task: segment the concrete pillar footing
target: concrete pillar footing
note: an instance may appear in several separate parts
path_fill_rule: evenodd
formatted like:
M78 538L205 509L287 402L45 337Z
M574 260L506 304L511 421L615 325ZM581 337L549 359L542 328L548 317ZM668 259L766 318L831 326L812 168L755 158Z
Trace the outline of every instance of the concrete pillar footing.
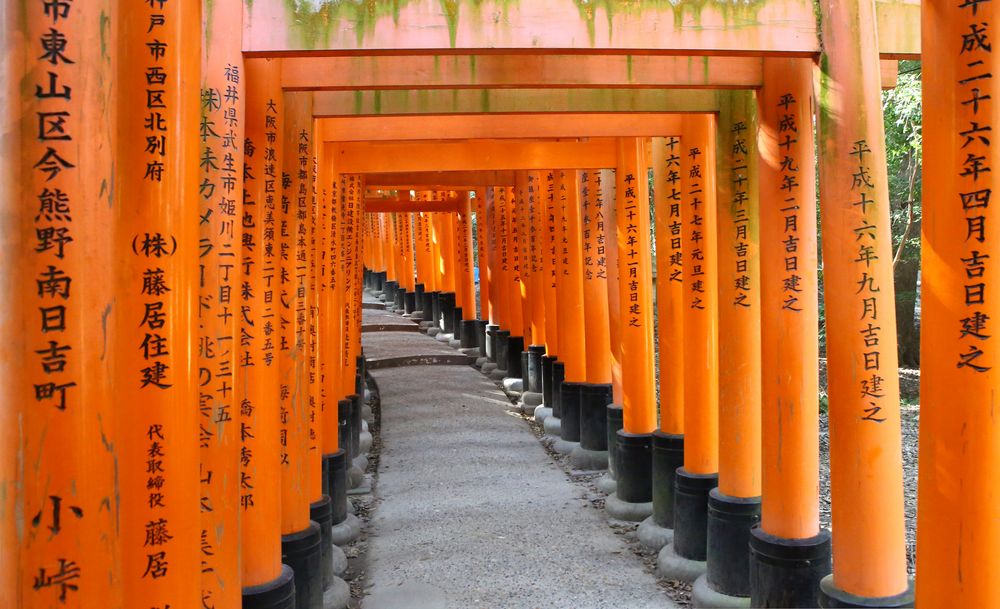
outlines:
M336 543L332 543L332 571L335 576L341 579L347 571L349 566L348 560L344 551ZM347 505L351 505L349 501Z
M454 335L451 333L446 333L443 329L440 333L436 333L434 337L437 341L444 343L449 343L454 339Z
M552 409L543 405L538 405L534 410L533 415L536 421L544 424L544 421L552 415Z
M323 609L347 609L351 597L350 588L346 581L336 576L330 586L323 592Z
M371 433L363 429L359 436L359 443L360 449L362 453L368 453L370 450L373 442L373 438Z
M611 495L615 493L617 489L617 481L609 472L596 481L595 484L600 491L606 494Z
M707 562L688 559L680 556L676 553L672 542L663 547L659 553L657 561L657 572L659 576L676 581L693 582L707 572Z
M568 455L572 453L575 448L579 447L579 443L565 440L557 437L553 443L553 450L563 455Z
M673 529L660 526L654 521L652 515L650 517L642 521L637 530L637 536L641 545L648 550L658 552L666 545L672 542L674 534Z
M422 321L418 324L420 328L425 329L435 327L436 325L433 321L429 320L425 320L423 321Z
M452 348L457 350L461 348L461 341L453 338L448 341L448 345ZM478 348L473 348L475 349L470 348L476 353L478 353ZM465 355L473 355L472 353Z
M703 574L696 579L692 587L692 603L695 608L716 609L739 609L751 607L751 601L750 597L731 596L713 590L707 580L707 574Z
M608 463L608 451L597 451L584 448L578 442L570 454L571 462L574 468L589 471L607 469Z
M435 326L427 327L427 335L432 337L436 337L443 332L440 328Z
M459 347L459 351L464 354L470 357L475 358L478 363L479 347L467 347L465 348Z
M624 501L618 498L617 494L610 494L605 501L605 508L609 516L614 519L632 522L639 522L652 515L652 502L634 503Z
M507 378L507 373L506 369L495 368L491 371L489 375L492 380L498 381L502 381L506 376Z
M348 466L348 488L351 489L359 486L364 476L364 470L360 469L357 465L352 464Z
M502 382L504 390L510 393L516 393L521 394L524 389L524 383L522 378L509 377L503 379Z
M332 525L332 537L333 543L339 546L344 546L354 541L360 536L362 524L360 519L355 514L348 514L344 521L338 524Z
M550 414L544 421L544 430L547 435L559 437L561 434L561 419Z
M484 357L477 357L474 364L476 367L482 370L485 366L485 365L489 363L487 357L483 356Z
M525 391L521 397L523 403L526 408L530 407L530 410L533 412L535 408L541 405L543 401L543 394L539 392Z

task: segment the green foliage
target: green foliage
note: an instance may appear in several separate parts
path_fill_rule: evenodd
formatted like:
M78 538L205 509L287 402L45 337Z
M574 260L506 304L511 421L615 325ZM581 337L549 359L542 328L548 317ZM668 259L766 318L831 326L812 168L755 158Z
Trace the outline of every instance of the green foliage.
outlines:
M899 247L909 220L909 204L913 204L913 224L903 249L903 258L918 259L920 252L921 185L922 139L921 70L919 61L900 61L898 83L894 89L882 92L882 100L886 139L887 158L893 241L894 249Z

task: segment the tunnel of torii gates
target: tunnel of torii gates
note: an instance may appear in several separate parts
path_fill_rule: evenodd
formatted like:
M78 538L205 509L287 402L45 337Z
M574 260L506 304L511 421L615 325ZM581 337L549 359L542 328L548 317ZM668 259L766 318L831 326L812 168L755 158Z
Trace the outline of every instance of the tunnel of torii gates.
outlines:
M639 3L612 0L292 2L281 0L2 0L0 126L0 300L0 604L4 607L317 607L336 578L329 568L333 534L349 520L346 495L359 446L365 366L360 347L361 298L365 288L458 342L493 378L522 379L525 400L579 463L611 466L609 511L674 540L660 554L660 570L700 568L714 594L757 606L991 606L1000 537L995 491L1000 455L993 342L1000 298L989 287L997 277L992 130L997 114L991 0L855 0ZM880 88L893 86L897 59L923 57L924 133L920 471L916 583L906 573L891 236ZM822 238L829 390L832 530L820 528L818 503L818 227ZM649 168L654 174L655 236L647 202ZM659 351L658 404L654 356Z

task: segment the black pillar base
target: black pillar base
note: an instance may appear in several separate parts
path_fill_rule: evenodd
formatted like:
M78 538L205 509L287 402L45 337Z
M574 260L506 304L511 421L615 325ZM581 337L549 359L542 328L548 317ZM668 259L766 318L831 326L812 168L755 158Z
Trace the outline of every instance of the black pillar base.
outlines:
M498 364L498 360L497 358L499 346L498 342L499 338L500 329L499 325L493 324L486 324L486 356L488 360Z
M346 519L348 513L347 500L348 485L347 474L348 464L346 451L341 449L334 453L323 456L326 475L325 485L328 489L327 494L330 498L331 512L331 526L338 525Z
M652 483L651 462L652 440L651 434L635 434L626 432L622 429L617 432L616 448L617 498L628 503L647 503L652 501Z
M352 401L348 398L338 400L338 445L346 454L346 458L349 460L356 456L351 454L350 447L351 428L350 419L350 413L352 406Z
M478 339L477 332L479 324L477 320L461 320L459 328L459 333L460 347L464 349L470 349L478 347Z
M383 290L385 303L394 304L395 300L395 296L398 290L398 282L391 280L385 282L384 292Z
M607 441L609 456L609 472L613 478L617 479L618 475L618 459L617 455L618 439L618 432L623 429L623 405L611 403L607 407L606 411Z
M332 505L331 498L327 495L323 495L320 500L310 505L310 519L319 525L321 536L321 573L324 591L332 585L334 576L333 569L333 558L332 517Z
M422 298L421 307L423 314L423 321L428 321L436 323L435 310L435 292L429 291L425 291Z
M455 293L445 292L440 294L440 303L442 323L442 329L447 334L454 334L454 328Z
M394 292L393 297L393 303L394 307L398 310L404 310L404 305L406 290L400 286L397 286Z
M520 336L510 336L508 340L507 377L512 378L523 378L522 364L521 359L521 354L524 350L524 338Z
M565 364L557 359L552 363L552 392L551 397L552 401L550 405L552 409L552 416L557 419L561 420L562 414L562 395L561 388L565 378Z
M495 360L499 370L506 370L506 366L508 365L510 346L510 332L506 330L500 330L496 333L497 341L497 349L495 353Z
M542 361L545 351L545 345L530 345L527 350L526 365L524 369L526 375L524 380L525 386L525 390L535 393L543 393L543 380Z
M347 398L351 401L350 416L350 451L352 458L357 458L360 454L360 436L362 425L362 420L363 399L361 395L357 394L353 394Z
M376 287L378 291L384 292L386 287L387 279L387 271L381 271L377 273L377 282Z
M801 539L785 539L770 535L757 526L751 530L750 545L750 571L751 607L777 607L800 608L819 606L820 581L831 572L831 533L823 528L816 537Z
M580 442L581 434L581 406L582 396L581 391L584 384L564 381L561 386L560 399L561 414L560 418L561 422L560 433L561 439L567 442Z
M461 325L464 320L464 312L462 307L456 306L453 310L453 322L452 320L453 333L456 338L460 339L461 329Z
M293 570L286 564L282 564L280 576L271 581L266 583L242 588L242 609L295 609L296 594Z
M475 322L476 344L479 348L479 357L487 357L488 355L487 347L488 343L488 330L489 324L488 320L477 319Z
M749 546L751 529L760 522L761 497L744 498L725 495L716 488L710 491L708 502L707 543L707 582L712 589L725 595L743 597L750 597L750 557Z
M436 291L431 293L432 309L432 315L431 319L436 327L442 327L442 293Z
M423 305L423 301L424 295L426 291L424 283L415 283L414 290L415 297L416 301L416 305L419 310Z
M653 495L653 520L658 526L673 529L674 523L675 481L676 470L683 466L683 453L684 439L683 435L667 434L657 429L653 434L652 465Z
M404 293L403 306L404 313L411 314L418 309L416 308L417 298L417 293L408 291Z
M612 401L612 386L607 384L580 383L580 413L579 417L580 443L581 448L591 451L608 451L607 414L607 407Z
M674 539L673 544L676 554L683 558L696 561L707 561L708 499L710 491L718 485L718 474L693 474L681 467L675 473Z
M859 608L863 609L876 608L896 608L913 607L915 602L914 587L912 578L909 582L907 590L900 594L888 597L860 597L841 590L835 586L832 575L828 575L822 579L820 583L819 606L824 609L845 608Z
M545 407L552 408L553 402L553 366L557 359L556 355L542 355L541 362L542 383L543 403Z
M281 537L282 562L290 566L294 574L295 586L296 609L322 609L323 589L321 546L323 542L319 525L311 521L306 529Z

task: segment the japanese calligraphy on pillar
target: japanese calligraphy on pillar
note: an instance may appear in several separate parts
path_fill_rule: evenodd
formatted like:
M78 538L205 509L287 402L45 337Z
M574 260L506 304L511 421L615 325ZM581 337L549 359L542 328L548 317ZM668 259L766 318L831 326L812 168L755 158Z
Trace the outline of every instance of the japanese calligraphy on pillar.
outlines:
M582 178L583 186L583 248L584 276L585 280L600 279L607 280L606 221L604 197L602 190L602 175L600 171L584 172Z
M500 265L502 272L506 273L511 270L512 258L509 245L509 220L510 211L508 208L508 188L501 187L496 189L497 194L496 201L496 212L500 227Z
M731 139L732 145L729 156L729 178L731 182L730 220L732 224L732 247L735 253L734 270L735 289L733 296L732 305L749 308L751 304L752 279L749 268L750 245L748 237L750 218L748 213L749 201L748 187L749 183L749 166L747 138L748 127L745 121L737 120L731 126Z
M705 310L704 295L706 291L706 255L714 255L714 252L706 252L704 248L705 233L710 227L706 226L704 203L702 195L704 179L703 170L704 155L702 150L696 145L685 146L687 174L685 177L687 210L682 210L687 219L686 237L690 263L687 279L688 292L687 297L688 308L695 310Z
M558 235L558 259L559 273L565 277L570 275L569 246L569 231L567 215L568 196L566 182L566 171L559 171L557 202L560 211L559 218L559 225L557 229Z
M540 257L538 253L539 249L539 241L537 231L539 213L537 196L539 193L539 184L537 184L537 178L538 174L530 171L527 175L527 196L528 218L528 236L527 236L529 256L528 264L530 274L533 275L542 271Z
M17 416L27 428L25 454L35 454L40 461L48 456L43 444L32 446L31 436L53 434L50 442L60 442L61 429L74 430L82 417L79 381L86 353L76 337L83 333L79 323L82 305L79 289L73 289L75 267L83 262L82 243L75 242L74 217L88 202L82 200L80 147L81 128L79 113L83 84L77 63L81 61L81 33L85 9L67 2L55 3L38 0L24 3L26 16L33 27L26 42L30 83L22 93L31 112L25 119L24 141L24 163L31 168L23 191L33 231L25 231L25 251L31 251L25 287L25 341L30 360L25 397L34 398ZM40 485L34 480L22 480L25 505L30 521L25 542L24 570L33 595L23 597L28 606L80 605L86 563L64 536L79 536L95 516L73 491L76 471L61 471ZM62 468L61 462L46 459L47 467ZM18 226L3 227L13 233L22 229ZM3 404L17 412L20 404ZM74 470L76 463L67 463L64 470ZM2 558L17 563L18 556Z
M964 308L960 311L956 326L962 343L955 360L958 369L981 374L991 369L987 362L993 360L993 353L986 354L991 338L987 308L988 285L986 278L992 275L990 256L984 252L988 240L987 211L992 193L991 139L992 119L995 115L992 96L988 93L992 88L992 45L988 37L991 24L976 15L979 2L967 1L959 5L968 24L968 28L955 43L964 66L958 69L958 87L967 118L957 121L959 130L956 134L965 157L955 169L959 179L959 204L965 216L964 255L959 261L964 273L963 282Z
M656 253L669 256L669 273L668 278L670 282L683 283L683 225L681 209L682 204L680 187L681 179L680 138L672 136L665 138L666 156L666 183L669 189L665 199L668 203L668 223L669 241L667 251Z
M879 295L881 287L870 272L879 257L876 248L876 214L874 194L875 187L871 175L872 152L865 139L854 142L849 153L853 160L855 170L852 174L850 189L853 204L860 212L858 223L854 226L856 254L852 261L856 279L857 313L860 322L859 339L863 344L863 371L858 388L865 401L863 420L879 423L887 420L879 414L882 408L881 401L885 396L882 390L883 377L880 342L882 329L879 319Z
M238 257L241 236L236 235L242 220L243 174L242 126L243 106L242 65L239 47L229 49L222 47L226 40L219 32L215 45L207 49L203 69L199 133L200 157L199 305L198 310L199 336L199 439L203 457L200 461L202 527L201 532L202 571L202 602L205 607L235 602L235 594L226 584L238 581L238 552L221 547L221 538L236 521L227 517L236 506L230 505L237 463L230 455L236 432L233 415L235 394L234 368L236 364L236 322L240 308L239 275L240 267ZM221 63L216 57L227 52L234 62Z
M636 184L637 180L645 180L646 176L628 172L622 177L624 188L621 212L625 217L624 243L620 244L622 256L626 258L625 264L628 270L627 276L622 279L626 282L627 296L625 315L628 326L637 328L641 327L642 304L639 296L639 263L640 253L638 249L639 237L639 205L648 205L647 201L638 201Z
M783 196L780 209L783 216L784 275L781 279L781 288L784 296L782 308L797 313L802 311L799 301L802 290L802 277L799 270L799 221L803 212L799 203L798 194L802 185L798 180L799 167L795 160L802 157L798 137L799 126L795 120L799 101L789 92L781 95L777 104L779 114L777 143L779 155L781 159L779 165L780 191ZM811 208L807 208L806 213L814 213ZM810 124L803 128L812 129ZM815 188L810 183L807 188Z

